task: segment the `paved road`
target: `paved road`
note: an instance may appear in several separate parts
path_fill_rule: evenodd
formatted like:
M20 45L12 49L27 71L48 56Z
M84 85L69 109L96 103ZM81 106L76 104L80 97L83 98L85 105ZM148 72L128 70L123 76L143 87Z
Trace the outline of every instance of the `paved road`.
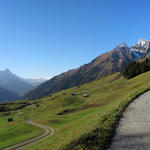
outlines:
M109 149L110 150L150 150L150 91L142 95L130 104L129 106L124 113L116 132L116 134L113 140L112 144Z
M50 127L36 123L33 122L29 120L25 122L31 125L36 126L45 130L45 133L39 136L25 141L14 145L8 147L2 150L15 150L13 149L18 150L19 150L28 146L36 143L40 141L46 139L44 138L48 138L48 137L53 135L54 133L54 129Z

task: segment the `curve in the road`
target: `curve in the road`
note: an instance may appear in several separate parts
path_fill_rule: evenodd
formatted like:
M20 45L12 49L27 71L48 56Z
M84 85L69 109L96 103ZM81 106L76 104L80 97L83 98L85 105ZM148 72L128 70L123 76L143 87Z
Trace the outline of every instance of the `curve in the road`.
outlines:
M136 99L130 104L123 114L123 116L120 121L119 125L116 131L116 134L113 139L112 144L109 149L110 150L150 150L150 91L147 92Z
M30 120L29 120L25 122L31 125L36 126L45 130L45 133L41 135L36 137L22 142L8 147L3 149L4 150L12 150L16 149L14 150L19 150L28 146L36 143L45 139L45 138L49 138L48 137L53 135L54 133L54 129L50 127L36 123L35 123Z

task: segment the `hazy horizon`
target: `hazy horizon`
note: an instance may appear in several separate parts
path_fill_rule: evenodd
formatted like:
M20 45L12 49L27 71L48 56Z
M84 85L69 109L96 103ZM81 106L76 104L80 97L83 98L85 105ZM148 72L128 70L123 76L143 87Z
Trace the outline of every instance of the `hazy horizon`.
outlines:
M2 0L0 3L0 18L1 22L0 27L0 51L1 55L0 64L0 70L8 68L14 73L21 77L29 78L52 77L68 70L73 69L89 62L99 55L112 49L122 42L126 43L130 46L142 38L149 40L150 33L149 28L150 23L147 19L149 15L148 11L149 1L144 0L142 4L135 0L131 1L107 0L93 0L95 1L87 0L76 1L72 0L60 0L54 1L44 0L46 1L38 0L21 0L23 1L15 0L14 1L8 0Z

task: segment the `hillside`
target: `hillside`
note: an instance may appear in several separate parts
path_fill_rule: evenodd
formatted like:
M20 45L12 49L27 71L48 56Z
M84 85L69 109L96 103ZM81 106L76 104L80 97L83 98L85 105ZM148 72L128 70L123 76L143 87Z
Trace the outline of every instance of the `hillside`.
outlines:
M125 65L132 61L137 60L146 55L150 52L149 41L142 39L138 41L138 43L133 46L129 47L124 43L122 43L113 50L109 52L103 54L99 56L89 63L82 66L76 69L74 69L56 76L48 81L42 84L38 87L26 94L24 98L30 99L34 99L42 97L50 94L60 90L69 88L75 86L82 85L80 84L86 83L113 73L118 72L123 69Z
M27 136L24 138L30 138L35 135L35 130L31 131L30 128L24 128L25 124L24 120L32 120L37 123L46 125L52 127L55 131L55 135L25 149L32 150L49 150L49 148L56 150L61 150L65 147L67 149L77 150L86 149L95 150L94 148L102 146L105 141L103 141L103 134L98 134L104 131L99 130L99 127L103 127L104 122L102 121L105 115L112 112L116 108L126 99L133 98L140 92L145 90L150 87L150 82L149 80L150 72L147 72L129 80L124 79L119 73L116 73L92 82L84 84L78 88L78 86L65 90L60 91L44 98L32 101L28 101L32 104L22 109L11 112L6 117L4 113L0 113L0 124L3 124L0 130L1 133L0 138L1 139L0 144L1 147L5 147L18 141L25 135ZM7 123L7 118L13 117L15 121L10 124ZM109 124L105 124L105 126L108 130L110 128ZM13 134L8 134L10 128ZM83 94L88 94L88 97L84 97ZM21 133L22 129L24 129L25 134ZM38 133L41 131L36 128L36 132ZM1 138L5 135L6 137L5 139ZM112 116L111 119L115 119ZM13 106L13 104L10 105ZM92 145L92 147L89 146Z
M69 88L75 86L83 84L107 75L112 73L120 71L126 64L134 60L135 60L135 58L132 54L128 47L125 46L121 44L121 45L118 46L113 50L112 51L99 56L92 61L88 64L86 64L76 69L74 69L56 76L48 81L42 84L37 88L31 91L25 95L25 98L34 99L40 97L42 97L60 90Z
M0 87L0 102L10 101L17 100L19 99L18 95L15 93L9 90L7 90L5 89Z

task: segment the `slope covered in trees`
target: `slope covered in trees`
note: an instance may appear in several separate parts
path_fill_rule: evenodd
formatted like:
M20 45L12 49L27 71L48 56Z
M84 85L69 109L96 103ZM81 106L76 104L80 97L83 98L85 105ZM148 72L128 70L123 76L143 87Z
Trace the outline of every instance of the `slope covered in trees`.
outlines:
M147 58L141 61L134 61L126 65L123 71L122 72L123 76L127 79L129 79L138 75L142 73L146 72L150 70L150 58Z

